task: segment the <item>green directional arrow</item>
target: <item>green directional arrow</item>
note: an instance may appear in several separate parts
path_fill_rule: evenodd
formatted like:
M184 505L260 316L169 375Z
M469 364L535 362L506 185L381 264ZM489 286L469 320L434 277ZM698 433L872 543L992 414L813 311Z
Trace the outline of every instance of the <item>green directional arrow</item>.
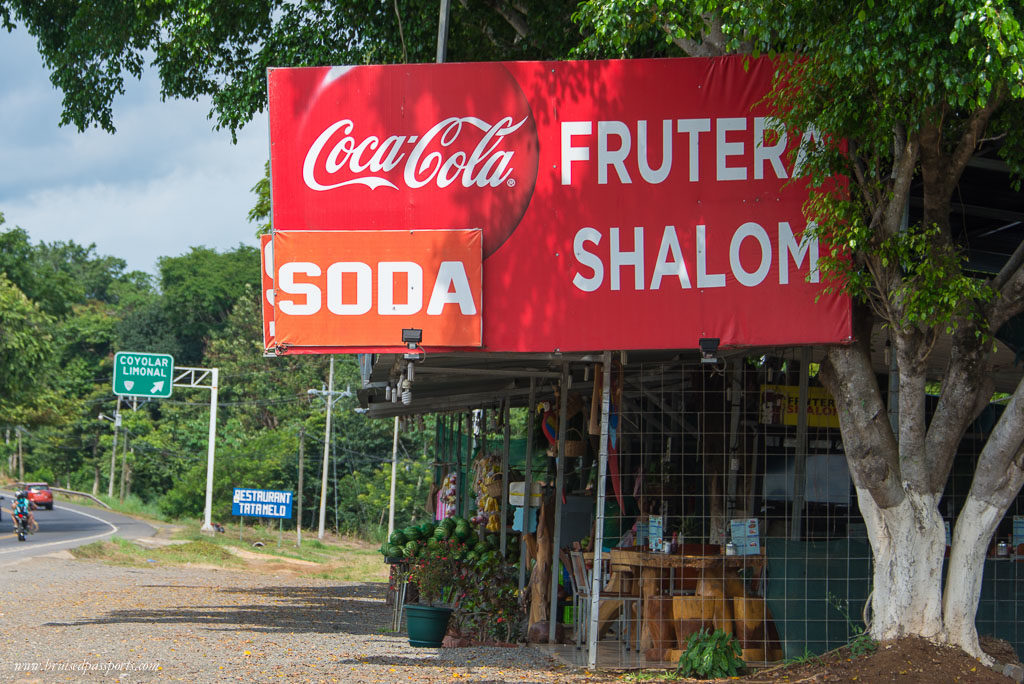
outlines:
M147 397L170 397L172 392L174 364L172 355L138 352L116 352L114 362L113 390L116 395Z

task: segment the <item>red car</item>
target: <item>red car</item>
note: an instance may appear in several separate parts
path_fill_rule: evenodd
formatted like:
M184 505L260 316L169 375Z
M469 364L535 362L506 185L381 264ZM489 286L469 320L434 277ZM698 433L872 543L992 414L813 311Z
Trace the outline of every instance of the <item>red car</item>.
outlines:
M19 488L24 489L27 493L27 497L31 502L35 503L37 507L49 510L53 510L53 495L47 483L35 482L37 483L19 483Z

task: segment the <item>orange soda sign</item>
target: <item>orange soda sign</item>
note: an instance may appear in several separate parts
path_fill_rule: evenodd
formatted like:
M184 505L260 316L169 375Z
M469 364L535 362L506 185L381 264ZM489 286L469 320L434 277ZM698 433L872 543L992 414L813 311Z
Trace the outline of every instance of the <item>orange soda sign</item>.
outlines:
M332 346L361 348L402 346L402 328L423 329L423 342L431 346L478 347L482 345L482 230L414 230L291 231L275 233L273 242L274 262L274 340L278 346Z

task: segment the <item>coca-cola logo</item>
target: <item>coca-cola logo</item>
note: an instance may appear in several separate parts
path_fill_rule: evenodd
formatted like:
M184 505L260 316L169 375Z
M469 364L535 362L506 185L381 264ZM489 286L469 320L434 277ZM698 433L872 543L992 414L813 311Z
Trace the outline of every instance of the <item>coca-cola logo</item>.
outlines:
M502 64L448 64L357 67L340 69L300 70L307 81L293 86L298 91L307 88L305 110L297 113L295 144L284 151L288 156L288 193L275 191L275 216L280 202L288 203L281 215L311 229L483 229L483 256L489 256L509 238L527 209L536 181L539 154L536 127L529 104L512 75ZM288 210L294 200L301 200L301 215L292 220ZM275 165L275 185L282 173Z
M516 184L512 177L514 152L498 149L505 137L522 127L526 119L515 122L508 116L491 125L477 117L448 117L434 125L422 135L390 136L384 140L372 135L360 140L353 136L354 123L349 119L339 120L324 130L308 150L303 166L303 179L307 187L319 192L349 185L360 184L370 188L387 187L398 190L398 186L382 175L402 166L402 181L407 188L420 188L431 183L441 189L458 182L464 187L497 187L504 183ZM462 130L472 126L484 133L470 153L456 147ZM331 179L325 185L317 180L318 169ZM437 144L445 151L426 151ZM334 180L351 175L347 180Z

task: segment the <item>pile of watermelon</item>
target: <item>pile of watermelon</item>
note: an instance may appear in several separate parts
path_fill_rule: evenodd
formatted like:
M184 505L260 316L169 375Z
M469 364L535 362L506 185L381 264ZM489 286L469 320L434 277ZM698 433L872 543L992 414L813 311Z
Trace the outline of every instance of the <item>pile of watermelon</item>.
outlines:
M389 559L413 559L423 554L424 548L439 548L442 542L458 542L453 548L459 553L459 559L463 564L472 565L489 564L499 559L500 540L497 534L486 533L484 526L476 526L464 518L453 516L436 523L428 521L417 525L410 525L394 531L386 543L380 547L380 553ZM510 560L518 559L518 536L512 534L507 540Z

